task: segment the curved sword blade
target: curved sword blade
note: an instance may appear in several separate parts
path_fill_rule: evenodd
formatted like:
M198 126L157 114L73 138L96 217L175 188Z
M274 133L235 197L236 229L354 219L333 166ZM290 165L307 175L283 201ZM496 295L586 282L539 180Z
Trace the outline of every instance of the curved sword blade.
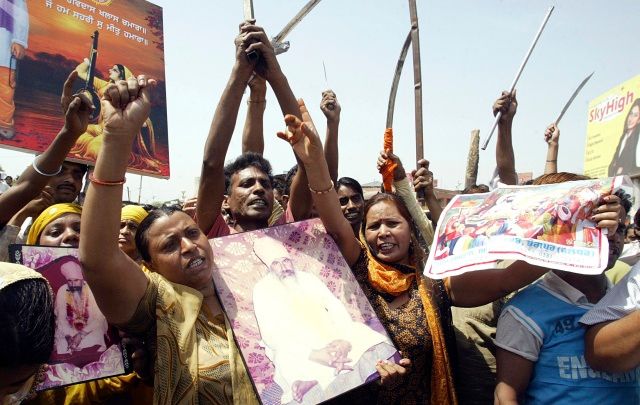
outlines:
M272 44L277 44L282 42L285 38L302 19L322 0L310 0L285 26L277 35L272 38Z
M386 128L392 128L395 103L398 87L399 82L406 57L408 53L409 47L411 44L411 30L407 36L404 43L397 63L395 72L392 83L389 99L386 122Z
M572 95L563 108L561 112L555 122L556 127L578 94L593 75L596 72L593 72L585 78L575 90Z

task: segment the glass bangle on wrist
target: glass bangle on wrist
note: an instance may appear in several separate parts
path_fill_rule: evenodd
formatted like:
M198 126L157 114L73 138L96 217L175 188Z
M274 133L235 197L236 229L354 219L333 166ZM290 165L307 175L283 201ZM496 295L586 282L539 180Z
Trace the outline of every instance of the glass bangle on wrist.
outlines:
M62 164L59 168L55 173L46 173L39 169L36 163L37 156L32 162L32 166L35 171L39 174L46 177L53 177L59 174L62 170Z

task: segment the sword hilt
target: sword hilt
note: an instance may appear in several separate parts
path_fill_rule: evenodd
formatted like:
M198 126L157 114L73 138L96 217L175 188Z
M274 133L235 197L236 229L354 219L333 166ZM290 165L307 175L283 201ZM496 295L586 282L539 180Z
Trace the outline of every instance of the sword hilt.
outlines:
M246 52L246 56L247 60L251 63L256 63L260 56L258 52L254 50L247 53Z

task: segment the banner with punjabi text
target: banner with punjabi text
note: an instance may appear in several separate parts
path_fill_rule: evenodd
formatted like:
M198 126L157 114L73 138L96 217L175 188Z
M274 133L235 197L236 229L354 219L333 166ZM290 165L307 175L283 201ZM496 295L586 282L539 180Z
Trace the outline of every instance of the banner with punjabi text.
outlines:
M590 177L598 178L625 175L635 176L640 175L640 74L601 95L590 102L587 117L587 134L584 159L584 174Z
M157 177L168 178L170 174L165 80L162 8L143 0L0 0L0 147L38 153L44 151L65 123L60 101L62 87L68 75L74 70L78 71L78 78L73 86L76 91L90 86L95 91L96 101L111 82L143 74L156 79L158 83L153 93L150 117L144 124L134 142L128 168L130 172ZM103 140L103 124L99 113L79 138L68 156L69 160L90 164L94 164Z
M628 193L632 190L631 181L625 175L612 178L568 182L538 186L504 186L483 194L456 195L441 214L424 272L427 277L438 279L457 275L471 271L497 268L499 262L505 260L523 260L534 265L583 274L599 274L607 267L609 259L609 245L607 237L591 220L592 212L601 202L601 198L614 190L621 189Z

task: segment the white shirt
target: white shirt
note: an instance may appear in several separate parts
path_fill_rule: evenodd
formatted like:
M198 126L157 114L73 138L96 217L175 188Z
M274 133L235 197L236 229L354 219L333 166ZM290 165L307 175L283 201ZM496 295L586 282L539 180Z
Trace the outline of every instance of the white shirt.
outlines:
M640 242L636 240L629 243L625 244L622 252L618 259L619 260L631 266L636 264L640 258Z
M598 323L616 320L621 318L640 308L640 262L632 267L631 271L616 284L595 306L580 319L580 322L586 325L593 325Z

